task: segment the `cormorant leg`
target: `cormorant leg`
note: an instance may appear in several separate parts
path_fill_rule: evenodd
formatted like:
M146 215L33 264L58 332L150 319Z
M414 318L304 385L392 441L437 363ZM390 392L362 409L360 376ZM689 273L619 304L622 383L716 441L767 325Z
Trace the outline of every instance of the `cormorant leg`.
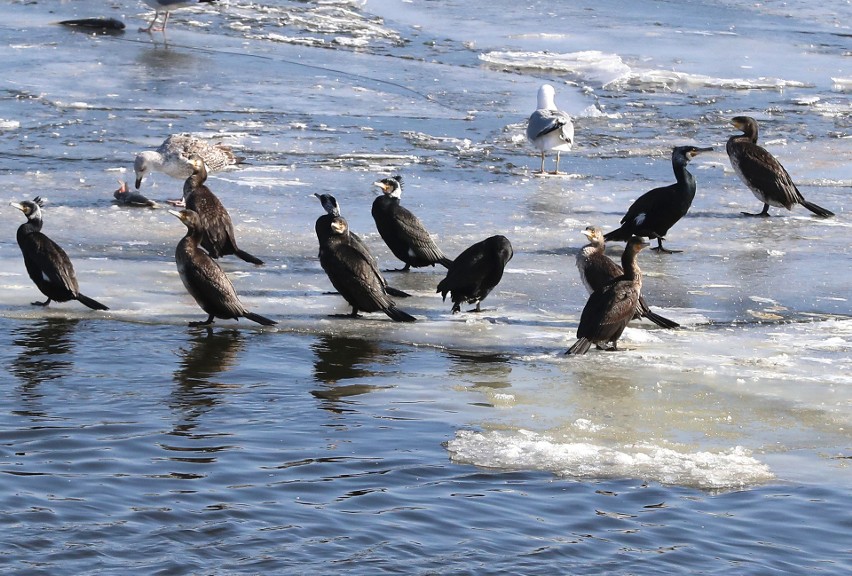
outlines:
M769 217L769 213L768 212L769 208L769 204L765 203L763 209L760 213L741 212L741 214L748 216L757 217Z
M478 301L476 306L475 308L468 311L468 312L475 313L480 313L481 311L480 304L481 306L481 301Z
M49 305L51 301L51 298L47 298L47 300L43 302L40 302L36 301L31 303L31 305L40 306L41 306L45 307Z
M459 313L460 311L460 303L456 302L454 304L452 308L452 313L453 315Z
M679 253L683 250L671 250L663 247L662 242L662 238L658 237L658 246L652 248L653 251L657 251L668 254Z
M198 321L190 322L189 325L190 327L207 326L211 325L214 321L214 317L211 313L205 321Z

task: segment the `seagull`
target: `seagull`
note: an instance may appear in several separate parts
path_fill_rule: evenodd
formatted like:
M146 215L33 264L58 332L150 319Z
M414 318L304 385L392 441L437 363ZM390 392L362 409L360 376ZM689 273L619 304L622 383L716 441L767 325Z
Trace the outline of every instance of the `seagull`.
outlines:
M544 165L546 151L556 151L556 168L553 174L559 174L558 168L561 152L567 152L571 150L574 142L574 127L570 116L566 113L557 109L554 99L556 90L549 84L544 84L539 88L537 98L537 108L529 118L526 134L528 140L541 153L541 164L540 173L545 174Z
M214 172L222 170L232 165L240 163L243 159L235 156L229 147L217 143L211 144L204 141L187 133L170 135L155 151L143 151L136 156L134 166L136 177L135 186L138 190L146 174L152 171L162 172L174 178L184 180L193 174L193 169L190 159L193 155L201 157L207 167L208 172Z
M140 32L165 32L170 12L176 9L192 6L201 3L211 3L216 0L144 0L142 1L156 11L153 19L147 28L140 28ZM154 27L161 11L165 14L162 27Z

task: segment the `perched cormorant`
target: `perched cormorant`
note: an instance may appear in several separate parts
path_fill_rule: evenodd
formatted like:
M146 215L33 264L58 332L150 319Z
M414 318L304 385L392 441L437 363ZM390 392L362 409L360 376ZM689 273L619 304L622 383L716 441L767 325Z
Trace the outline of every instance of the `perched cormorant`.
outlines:
M169 135L156 150L139 152L134 161L135 181L135 188L139 189L143 179L149 172L154 171L162 172L174 178L185 179L191 175L193 170L190 160L191 156L198 156L202 158L209 172L216 172L241 162L243 158L235 156L230 148L220 143L209 143L187 133Z
M395 303L385 290L386 283L382 277L372 256L360 249L360 245L351 241L347 221L339 216L330 218L324 215L316 220L315 229L320 248L319 255L321 265L334 287L352 307L351 317L358 317L358 311L369 312L382 311L395 321L414 322L416 318L395 307Z
M97 310L108 310L108 307L80 293L78 284L71 260L63 249L41 232L43 223L41 208L45 203L39 196L32 201L26 200L20 203L11 201L10 205L22 211L28 220L17 229L17 240L23 256L28 275L48 300L41 302L33 302L32 305L47 306L53 300L60 302L76 300L88 307Z
M327 221L323 228L327 228L332 219L341 216L339 204L333 195L315 193L315 195L320 201L327 214L319 218ZM377 267L377 261L362 238L358 235L350 230L349 233L349 242L358 250L369 256ZM382 276L382 281L385 282L385 290L390 296L405 298L410 296L410 294L387 285L386 281ZM319 249L322 250L322 244Z
M621 221L621 227L604 235L605 240L628 241L633 235L657 239L658 246L652 249L667 253L681 252L679 250L669 250L663 247L662 242L668 230L688 212L696 192L696 180L686 168L691 159L703 152L712 151L712 148L699 148L692 146L680 146L673 149L671 159L676 182L668 186L653 189L640 196L630 207Z
M835 216L832 212L806 200L799 191L786 170L775 157L758 144L758 124L752 117L738 116L732 119L731 124L744 134L731 136L727 141L726 150L733 168L740 178L753 193L757 199L764 203L763 210L758 213L741 212L745 215L767 217L769 206L781 207L791 210L795 204L799 204L821 217Z
M213 259L233 254L245 261L258 265L262 265L264 261L238 248L235 237L234 228L229 214L218 198L204 183L207 178L207 172L204 161L198 156L194 156L189 159L193 169L192 174L186 179L183 189L183 196L186 208L197 213L200 219L203 232L201 244L208 252Z
M137 207L157 208L158 206L155 202L147 198L142 194L128 190L127 182L119 179L120 188L114 191L114 197L117 202L122 205Z
M199 247L203 236L203 229L198 214L189 209L179 211L169 210L169 212L180 219L187 226L187 232L178 244L175 253L175 260L180 277L188 292L208 315L207 321L191 322L189 326L203 326L213 324L214 318L227 319L237 319L244 317L254 322L267 326L275 325L276 322L260 315L247 311L240 301L232 284L225 273L213 259Z
M201 3L211 3L216 0L142 0L156 12L151 22L147 28L140 28L139 31L144 32L165 32L170 13L176 9L192 6ZM161 11L165 14L162 26L158 28L154 27Z
M607 284L616 278L623 275L623 269L605 254L605 243L602 230L594 226L589 226L582 232L590 242L577 253L576 262L582 281L589 294L601 289ZM634 319L646 318L662 328L677 328L679 324L651 311L644 298L640 295L637 309Z
M585 354L594 343L601 349L601 344L613 343L612 351L617 349L617 342L628 323L636 314L642 283L641 272L636 261L637 253L650 244L637 237L632 237L627 243L622 258L623 274L591 294L582 312L577 332L577 340L565 354Z
M574 127L570 116L556 107L554 99L555 91L551 85L545 84L539 88L537 95L537 108L529 118L526 133L528 141L540 152L541 158L540 174L545 173L544 165L546 151L556 151L556 161L554 174L559 174L558 170L561 152L567 152L572 149L574 138Z
M472 312L481 312L480 303L501 280L506 265L513 255L513 249L508 239L501 235L495 235L477 243L464 250L453 262L448 269L446 277L438 284L436 292L440 292L444 301L449 291L453 302L452 313L454 314L460 311L461 302L476 303L476 307Z
M421 221L411 212L399 204L402 191L402 176L393 176L373 183L384 192L373 203L371 212L381 236L394 255L406 264L403 269L395 270L406 272L412 267L434 266L437 262L448 269L452 262L435 243Z

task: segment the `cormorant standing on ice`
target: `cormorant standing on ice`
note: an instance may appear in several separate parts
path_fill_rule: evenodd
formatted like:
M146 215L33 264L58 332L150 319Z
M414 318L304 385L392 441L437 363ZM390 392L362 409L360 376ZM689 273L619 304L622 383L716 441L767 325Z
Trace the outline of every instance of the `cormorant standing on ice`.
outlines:
M203 229L198 214L192 210L187 209L179 211L169 210L171 214L179 218L187 226L187 232L178 244L175 253L175 260L180 277L188 292L208 315L207 321L191 322L189 326L203 326L213 324L214 318L238 320L242 317L265 326L273 326L276 322L260 315L247 311L240 301L232 284L225 273L211 257L199 247L203 236Z
M680 252L679 250L669 250L663 247L662 241L670 228L688 212L696 192L696 180L686 168L691 159L703 152L712 151L712 148L699 148L692 146L681 146L673 149L671 160L676 182L668 186L653 189L640 196L630 207L621 221L621 227L604 235L605 240L627 241L633 235L657 239L658 246L652 249L667 253Z
M582 281L589 294L601 289L607 284L624 273L622 267L617 264L605 254L605 243L602 231L599 227L589 226L582 232L590 242L577 253L576 262ZM679 327L678 323L661 316L651 311L644 298L640 295L637 309L634 319L646 318L661 327L669 329Z
M461 302L476 303L476 308L471 312L481 312L480 303L501 280L506 265L513 255L513 249L508 239L501 235L495 235L473 245L462 252L448 268L447 276L438 284L437 290L445 301L449 291L453 302L452 313L460 312Z
M195 212L198 216L203 233L201 245L213 259L233 254L245 261L258 265L262 265L264 261L238 248L233 225L229 214L217 196L204 184L207 178L207 172L205 164L201 157L196 155L189 158L193 173L184 181L183 194L186 208Z
M33 302L32 305L47 306L52 301L62 302L76 300L88 307L97 310L108 310L108 307L80 293L72 263L65 251L41 231L43 223L41 208L45 203L39 196L32 201L26 200L20 203L13 202L9 204L21 211L28 220L18 228L16 237L23 256L28 275L48 300L41 302Z
M437 246L420 220L410 211L400 205L400 199L402 191L402 176L395 176L373 183L384 192L373 203L371 212L381 236L394 255L406 264L403 269L394 271L406 272L412 267L434 266L437 262L448 269L452 263Z
M555 175L559 173L558 169L561 152L567 152L572 149L574 138L574 127L570 116L556 107L554 98L555 94L554 88L548 84L544 84L539 88L537 96L537 108L529 118L526 133L528 141L540 152L541 158L540 175L545 173L544 165L546 151L556 151Z
M414 322L414 317L397 308L394 302L385 289L386 284L371 255L360 249L358 244L351 242L348 225L345 219L339 216L330 218L325 215L317 219L315 229L320 247L320 264L334 287L352 307L351 317L358 317L358 311L369 312L382 311L395 321Z
M640 295L642 282L641 272L635 258L640 250L649 245L638 237L632 237L627 243L622 258L623 275L619 276L601 289L591 294L582 312L577 332L577 340L565 354L585 354L594 343L601 349L601 344L612 342L613 346L611 350L617 350L617 341L630 320L635 316Z
M835 216L832 212L804 199L786 170L775 157L758 144L758 124L752 117L738 116L732 119L731 124L744 134L731 136L727 141L726 150L734 170L740 178L759 200L764 203L763 210L758 213L741 212L745 215L767 217L769 206L781 207L791 210L795 204L799 204L821 217Z

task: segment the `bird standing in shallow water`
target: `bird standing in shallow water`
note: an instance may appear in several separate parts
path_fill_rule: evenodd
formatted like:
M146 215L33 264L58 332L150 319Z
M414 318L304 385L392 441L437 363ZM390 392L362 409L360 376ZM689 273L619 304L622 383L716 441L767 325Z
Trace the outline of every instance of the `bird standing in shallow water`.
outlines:
M601 289L607 284L623 274L623 269L605 254L605 242L601 228L589 226L582 232L590 242L577 253L576 262L583 283L589 294ZM639 296L637 309L634 319L646 318L661 327L669 329L679 327L679 324L655 313L648 306L643 296Z
M211 3L216 0L142 0L156 12L151 22L147 28L140 28L139 31L144 32L165 32L166 26L171 12L176 9L192 6L201 3ZM162 26L158 28L154 27L161 11L165 13Z
M237 319L244 317L254 322L267 326L275 325L276 322L260 315L247 311L241 303L233 286L225 273L219 266L199 245L202 241L203 231L198 214L191 210L174 211L169 209L169 213L180 219L187 228L186 234L178 244L175 253L175 260L181 280L188 292L208 315L207 321L191 322L189 326L203 326L213 324L214 318L227 319Z
M571 151L574 140L574 127L570 116L556 107L555 102L555 90L550 84L544 84L539 88L537 96L537 108L529 118L526 133L528 141L540 152L541 158L540 174L544 174L545 153L549 151L556 151L556 161L554 175L559 173L560 153Z
M513 249L508 239L501 235L495 235L477 243L464 250L453 262L448 269L447 276L438 284L436 292L440 292L444 301L449 291L453 302L452 313L454 314L460 311L461 302L476 303L476 308L471 312L481 312L480 303L501 280L506 265L513 255Z
M696 192L696 180L686 168L691 159L703 152L712 151L712 148L699 148L692 146L681 146L673 149L671 159L676 182L668 186L653 189L640 196L630 207L621 221L621 227L604 235L606 241L613 240L626 241L635 236L657 239L658 246L652 249L667 253L681 252L679 250L669 250L663 247L662 241L670 228L684 216L690 208Z
M204 161L198 156L193 156L190 161L193 171L184 183L183 196L186 208L197 213L203 233L201 243L202 247L214 258L233 254L245 261L258 265L262 265L264 261L240 249L237 245L233 224L229 214L219 199L205 184L207 177L207 171Z
M758 213L741 212L745 215L752 216L768 217L769 206L781 207L791 210L795 204L799 204L821 217L835 216L832 212L804 199L786 170L775 157L758 144L758 124L752 117L738 116L732 119L731 124L744 134L731 136L727 141L726 150L734 170L759 201L764 203L763 210Z
M43 224L41 208L45 203L39 196L32 201L11 202L10 205L21 211L28 220L17 229L17 241L21 250L28 274L37 287L48 299L44 302L33 302L32 305L47 306L53 300L60 302L76 300L88 307L97 310L108 310L108 307L80 293L72 262L63 249L41 232Z
M135 188L139 189L145 176L152 171L159 171L177 179L185 179L191 175L193 170L190 160L193 156L199 156L204 162L209 172L217 172L239 163L244 159L234 155L230 148L221 144L212 144L186 133L169 135L156 150L143 151L137 155L134 162L135 180Z
M412 267L434 266L437 262L448 269L452 262L435 243L423 224L413 213L400 205L402 189L402 176L395 176L373 183L382 190L382 195L374 200L371 212L380 235L394 255L406 264L403 268L395 271L407 272Z
M601 344L613 343L611 350L617 350L617 342L630 320L635 316L641 291L642 281L641 272L636 259L637 253L649 244L634 236L627 243L622 258L623 274L591 294L582 312L577 332L577 340L565 354L585 354L594 343L601 349Z

